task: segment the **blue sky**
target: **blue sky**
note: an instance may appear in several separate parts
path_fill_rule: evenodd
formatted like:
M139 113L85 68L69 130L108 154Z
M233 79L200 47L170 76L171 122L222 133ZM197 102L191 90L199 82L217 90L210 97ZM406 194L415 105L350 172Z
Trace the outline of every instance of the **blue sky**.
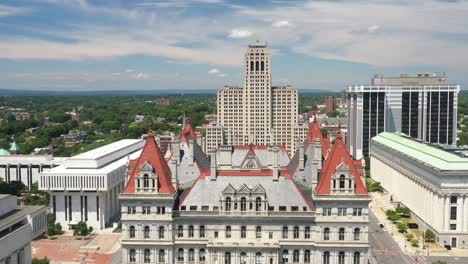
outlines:
M247 45L257 40L267 41L272 51L272 80L274 85L289 84L297 88L337 91L350 84L366 84L374 74L397 75L403 72L446 72L451 83L461 84L463 89L468 86L468 1L392 0L352 0L317 1L177 0L173 1L137 0L14 0L0 1L0 89L82 90L183 89L218 89L226 85L242 85L242 58Z

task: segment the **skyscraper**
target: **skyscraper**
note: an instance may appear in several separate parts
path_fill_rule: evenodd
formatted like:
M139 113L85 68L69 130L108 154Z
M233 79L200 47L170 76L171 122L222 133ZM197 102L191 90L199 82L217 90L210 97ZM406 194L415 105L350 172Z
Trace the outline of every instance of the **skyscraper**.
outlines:
M449 85L445 75L437 74L419 74L413 77L403 73L400 77L391 77L375 76L369 86L349 86L347 90L348 110L348 135L347 144L350 152L357 160L369 154L369 140L381 132L400 132L429 143L454 144L456 141L457 99L460 85Z
M222 144L245 145L251 144L262 145L278 144L286 146L289 152L294 152L295 143L304 140L306 131L298 126L298 90L290 87L271 87L271 67L269 50L266 44L257 42L248 46L244 60L244 87L225 87L217 92L217 105L218 123L207 128L207 151ZM298 138L294 138L295 131ZM214 132L220 130L224 133Z

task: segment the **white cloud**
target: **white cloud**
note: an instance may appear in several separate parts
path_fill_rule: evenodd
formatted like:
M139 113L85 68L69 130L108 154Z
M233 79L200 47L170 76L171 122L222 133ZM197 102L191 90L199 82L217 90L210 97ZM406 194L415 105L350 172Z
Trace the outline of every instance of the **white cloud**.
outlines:
M208 72L208 74L217 74L221 72L217 69L215 68L214 68L212 70L211 68Z
M131 73L135 71L134 69L126 69L125 72L127 73Z
M0 17L14 16L16 15L23 14L27 13L31 11L29 8L20 7L16 7L0 4Z
M232 29L229 35L227 35L231 38L243 38L250 37L253 33L250 31L246 29Z
M273 21L272 26L278 28L285 27L289 27L293 25L288 22L290 21L285 20L281 20L279 21L274 22Z
M217 76L222 77L224 77L222 78L229 76L227 74L223 73L222 73Z
M137 79L147 79L151 77L149 74L140 72L136 74L135 77Z
M378 25L371 25L373 26L369 26L367 29L369 33L373 33L379 30L380 28L380 26Z

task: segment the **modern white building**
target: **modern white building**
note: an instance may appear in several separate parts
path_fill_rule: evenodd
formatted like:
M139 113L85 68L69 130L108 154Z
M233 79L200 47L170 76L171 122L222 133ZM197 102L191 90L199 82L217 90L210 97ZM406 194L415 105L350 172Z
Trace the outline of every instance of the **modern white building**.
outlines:
M269 145L274 144L287 146L288 152L293 153L297 142L304 140L305 133L299 134L298 138L294 138L295 130L297 128L296 134L304 131L297 127L298 121L298 91L290 86L280 87L272 87L271 78L271 66L269 48L265 45L258 42L248 46L244 59L244 87L226 87L217 92L217 125L207 127L207 152L211 151L216 147L224 144L235 145Z
M309 141L303 143L307 150L298 151L292 162L285 147L248 145L232 146L224 145L212 151L208 168L200 166L196 179L181 180L178 176L184 174L186 169L176 162L181 159L172 157L167 162L150 132L140 156L129 163L127 184L119 198L122 208L122 263L176 263L275 264L284 263L363 264L368 262L368 204L370 200L355 164L348 153L340 135L331 149L321 145L324 141L317 124L312 123ZM303 179L316 179L315 186ZM171 171L168 162L177 169ZM193 155L207 155L194 151ZM322 155L323 148L329 155Z
M438 244L449 245L453 247L468 247L468 151L462 151L452 148L446 149L417 141L401 134L384 132L371 139L370 152L371 177L377 181L381 182L382 186L391 194L395 202L400 202L411 210L413 216L420 224L422 228L433 230L436 235Z
M84 221L95 229L102 229L111 225L120 215L120 208L118 196L125 184L125 179L128 162L132 155L138 154L144 144L144 140L138 139L124 139L67 159L63 164L48 171L42 172L40 176L39 185L40 190L48 191L50 195L50 208L56 217L56 221L60 223L64 228L71 228L79 222Z
M31 241L42 234L47 231L47 221L46 208L42 206L17 206L17 196L0 194L0 264L24 264L32 262Z
M356 160L369 155L369 142L371 138L382 132L401 132L426 142L446 144L452 144L456 143L457 101L460 85L449 85L446 75L436 74L420 74L413 76L403 74L399 77L389 77L377 76L372 79L371 85L361 85L349 86L347 90L348 116L348 137L346 141L350 152Z

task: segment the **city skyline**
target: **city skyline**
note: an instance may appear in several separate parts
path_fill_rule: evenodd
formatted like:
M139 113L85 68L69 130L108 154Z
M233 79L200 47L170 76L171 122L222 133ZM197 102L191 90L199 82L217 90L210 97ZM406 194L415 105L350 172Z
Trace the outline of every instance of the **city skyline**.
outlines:
M257 1L253 4L248 1L207 0L155 1L72 1L51 0L47 1L5 1L0 4L0 89L75 90L107 90L208 89L217 90L225 85L236 86L242 84L242 56L245 46L258 40L267 42L272 50L272 85L289 84L296 88L336 91L344 89L348 85L366 83L375 74L396 76L403 72L413 73L426 72L447 72L450 83L459 83L463 89L468 83L466 72L468 48L466 44L468 23L462 14L468 10L468 3L463 1L414 1L410 3L373 1L344 2L340 1ZM409 24L406 17L413 17Z

